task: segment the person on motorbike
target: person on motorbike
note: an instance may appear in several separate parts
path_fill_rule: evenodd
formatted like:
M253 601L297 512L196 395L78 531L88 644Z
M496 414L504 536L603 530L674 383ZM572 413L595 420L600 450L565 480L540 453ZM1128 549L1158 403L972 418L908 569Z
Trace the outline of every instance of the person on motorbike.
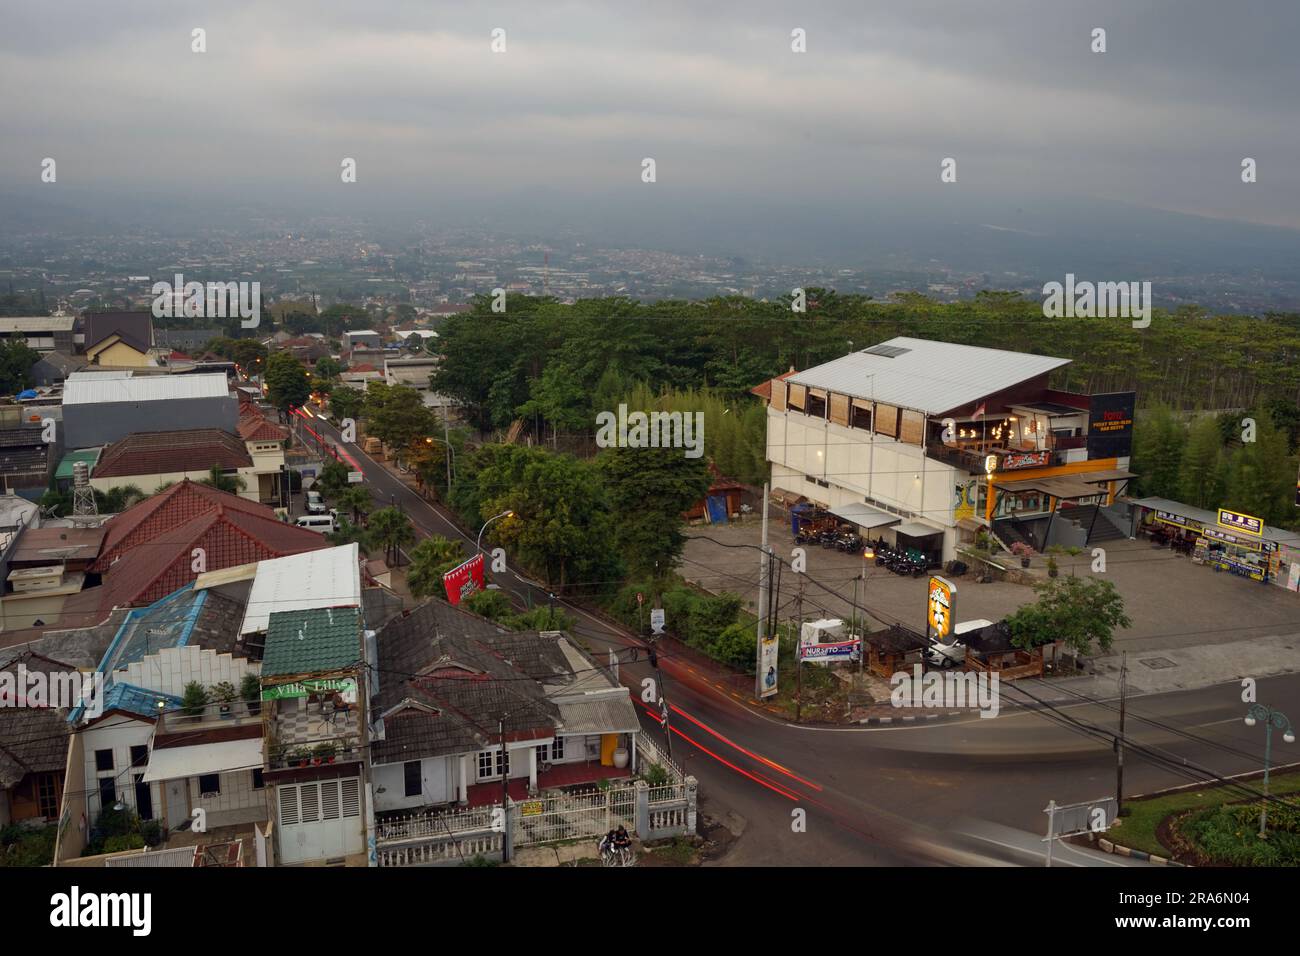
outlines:
M618 850L630 849L631 845L631 839L624 825L619 825L614 834L614 847Z
M601 840L599 846L599 851L602 855L614 852L617 838L617 832L611 829Z

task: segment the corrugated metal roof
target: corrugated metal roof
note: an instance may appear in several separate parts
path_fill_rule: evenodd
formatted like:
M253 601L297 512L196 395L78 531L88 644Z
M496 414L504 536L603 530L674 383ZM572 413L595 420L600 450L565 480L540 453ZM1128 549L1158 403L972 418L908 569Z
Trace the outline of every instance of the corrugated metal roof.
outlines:
M640 728L636 710L628 696L625 688L622 694L591 698L586 700L567 702L557 701L562 732L567 735L586 734L633 733L639 732Z
M919 411L932 415L955 409L1070 363L1066 359L897 336L880 345L908 349L894 358L858 351L791 376L790 382Z
M72 331L76 320L73 316L25 316L21 317L0 317L0 332L12 333L19 332L25 333L30 332Z
M178 375L120 375L96 372L77 372L70 375L64 384L63 405L67 405L224 397L229 394L226 375L222 372Z
M356 663L361 653L359 612L355 607L347 608L322 608L273 612L269 617L261 674L263 678L290 675L325 673L345 669Z
M361 590L358 544L353 544L267 560L260 562L249 596L247 610L240 631L241 635L267 630L272 611L303 610L312 608L360 606Z

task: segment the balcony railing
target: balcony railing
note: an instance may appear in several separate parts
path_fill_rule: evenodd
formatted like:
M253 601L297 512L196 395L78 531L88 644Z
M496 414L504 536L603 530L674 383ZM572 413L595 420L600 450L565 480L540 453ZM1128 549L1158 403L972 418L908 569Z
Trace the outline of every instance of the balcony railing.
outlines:
M297 743L273 742L267 748L267 770L283 770L297 768L315 767L358 760L363 756L358 735L345 735L315 741L311 743Z
M228 702L212 702L194 710L178 709L165 710L160 714L158 728L160 733L175 733L207 726L238 726L262 721L265 705L258 701L233 700Z

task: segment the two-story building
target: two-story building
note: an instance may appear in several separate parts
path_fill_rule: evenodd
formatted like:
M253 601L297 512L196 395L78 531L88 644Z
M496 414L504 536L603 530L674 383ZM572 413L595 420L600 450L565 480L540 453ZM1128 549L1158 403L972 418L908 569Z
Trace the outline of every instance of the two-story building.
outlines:
M767 455L777 496L789 502L806 499L868 536L923 553L934 563L951 559L957 546L987 527L1006 545L1022 539L1039 550L1054 543L1073 544L1118 535L1109 509L1129 478L1134 393L1083 395L1051 388L1050 376L1070 363L1065 359L905 337L898 337L809 369L780 376L753 390L767 400Z

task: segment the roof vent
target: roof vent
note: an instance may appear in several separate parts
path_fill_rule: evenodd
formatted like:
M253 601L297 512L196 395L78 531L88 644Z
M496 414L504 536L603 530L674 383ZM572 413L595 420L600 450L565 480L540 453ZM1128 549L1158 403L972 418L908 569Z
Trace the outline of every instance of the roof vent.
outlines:
M877 345L863 350L864 354L870 354L889 358L893 358L912 351L909 348L889 345Z

